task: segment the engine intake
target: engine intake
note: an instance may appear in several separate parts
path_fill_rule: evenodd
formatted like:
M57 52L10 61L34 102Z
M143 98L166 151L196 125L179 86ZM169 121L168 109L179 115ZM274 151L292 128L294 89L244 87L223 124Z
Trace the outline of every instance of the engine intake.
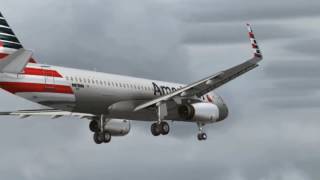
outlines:
M199 121L197 122L211 123L215 122L219 120L219 109L217 105L209 103L204 103L200 102L202 103L186 104L184 104L178 107L178 113L181 118L188 120Z

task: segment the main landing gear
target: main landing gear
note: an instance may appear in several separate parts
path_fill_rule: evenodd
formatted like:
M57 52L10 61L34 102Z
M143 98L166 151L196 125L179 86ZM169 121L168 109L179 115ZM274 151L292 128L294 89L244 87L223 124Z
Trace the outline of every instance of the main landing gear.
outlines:
M156 136L163 135L167 135L169 133L170 129L170 127L168 123L162 120L167 113L166 109L166 105L161 103L158 103L157 105L157 109L158 121L152 124L151 127L151 131L152 135Z
M97 144L105 143L109 143L111 140L111 134L107 132L95 132L93 136L94 142Z
M102 114L101 117L98 119L94 119L90 122L89 127L89 128L93 133L94 131L93 139L96 144L109 143L111 141L111 137L112 137L110 132L105 131L104 127L107 121L106 122L106 118L102 117L104 116Z
M159 134L163 135L167 135L169 133L170 129L170 127L168 123L163 121L159 123L157 122L158 123L153 123L151 126L151 131L152 135L157 136L161 135Z
M197 124L198 126L199 131L197 137L199 141L206 140L207 139L207 135L203 130L203 128L204 124L198 122Z

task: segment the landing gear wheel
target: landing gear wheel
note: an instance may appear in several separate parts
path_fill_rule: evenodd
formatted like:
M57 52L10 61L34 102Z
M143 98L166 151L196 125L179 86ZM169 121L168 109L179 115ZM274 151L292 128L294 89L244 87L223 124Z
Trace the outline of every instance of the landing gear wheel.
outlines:
M100 144L104 142L104 136L103 138L102 133L94 133L93 137L94 141L96 144Z
M151 126L151 131L152 135L157 136L159 136L161 133L161 128L158 123L153 123Z
M93 132L99 132L100 128L99 130L99 125L97 121L93 120L92 120L89 125L89 129Z
M206 133L202 133L201 136L202 136L202 140L206 140L207 138L207 134Z
M162 122L160 123L161 133L163 135L167 135L169 133L170 129L170 127L168 123L166 122Z
M199 141L204 140L208 139L207 138L207 134L205 133L199 133L197 136L197 137Z
M95 132L93 138L95 143L98 144L105 143L109 143L111 141L111 137L112 137L110 133L108 132L97 132L96 134Z
M111 141L111 137L112 137L110 133L108 132L104 132L103 135L103 142L105 143L109 143Z

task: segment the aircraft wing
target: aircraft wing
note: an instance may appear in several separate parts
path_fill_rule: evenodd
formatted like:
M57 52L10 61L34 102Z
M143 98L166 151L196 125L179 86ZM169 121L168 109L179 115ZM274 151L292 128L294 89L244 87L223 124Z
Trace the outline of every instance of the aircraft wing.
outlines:
M195 96L200 97L217 88L236 78L245 73L257 67L259 62L263 59L263 57L253 33L251 26L247 23L250 38L254 52L254 57L240 64L226 70L220 72L213 75L191 84L183 88L169 94L160 97L142 104L136 107L133 111L137 111L157 104L166 101L171 100L177 97L193 97Z
M65 116L72 116L77 117L82 119L87 118L91 118L95 116L91 114L82 113L78 113L66 111L57 110L53 109L36 109L34 110L23 110L4 112L0 112L0 115L14 115L18 116L22 119L33 116L50 116L52 120L53 119L56 119Z

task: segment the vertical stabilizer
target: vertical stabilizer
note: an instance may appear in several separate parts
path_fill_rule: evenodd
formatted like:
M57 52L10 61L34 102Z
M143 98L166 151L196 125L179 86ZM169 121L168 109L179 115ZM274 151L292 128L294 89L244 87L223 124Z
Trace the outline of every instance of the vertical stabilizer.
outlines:
M20 49L23 48L23 45L22 45L17 37L2 14L0 11L0 59L2 59L10 54L11 54ZM32 58L30 58L29 62L35 63L35 60Z

